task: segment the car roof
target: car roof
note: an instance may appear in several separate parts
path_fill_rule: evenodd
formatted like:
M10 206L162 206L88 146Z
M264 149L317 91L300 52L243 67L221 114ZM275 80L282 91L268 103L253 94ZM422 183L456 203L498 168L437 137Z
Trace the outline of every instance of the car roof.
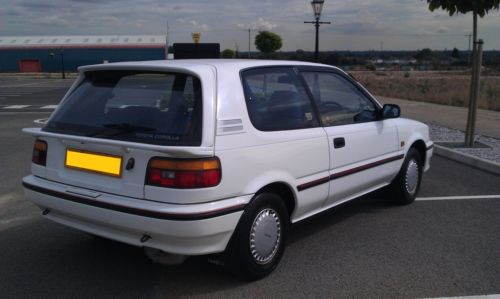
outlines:
M202 66L210 66L219 70L232 71L239 71L246 68L273 66L318 66L335 68L328 65L307 62L297 61L273 60L238 59L182 59L180 60L160 60L144 61L122 62L93 65L79 67L78 70L82 72L100 70L111 70L131 68L132 69L144 69L159 70L164 69L166 70L174 68L175 69L188 69L188 70Z

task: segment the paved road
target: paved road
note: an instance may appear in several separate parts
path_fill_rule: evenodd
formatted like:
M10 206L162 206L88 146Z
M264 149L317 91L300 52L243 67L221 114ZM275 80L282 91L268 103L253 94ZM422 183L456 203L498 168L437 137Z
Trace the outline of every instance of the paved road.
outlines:
M20 109L26 110L25 108L33 105L40 107L58 104L62 97L69 88L73 81L69 79L37 79L18 77L10 77L0 76L0 111L3 111L6 106L27 106L19 108L20 107L11 108L11 110Z
M391 103L398 104L402 109L402 116L415 119L430 124L435 124L449 128L458 129L465 132L468 109L469 108L441 105L430 103L412 101L385 97L377 97L384 103ZM476 133L481 135L488 136L500 139L500 111L477 109Z
M482 199L418 201L408 206L394 206L379 196L373 195L342 206L314 218L293 226L285 255L278 269L270 277L254 283L246 283L207 263L205 258L192 258L180 266L164 266L152 264L144 257L141 249L113 242L96 239L85 234L53 223L42 218L38 209L24 199L20 185L21 178L29 173L32 138L19 132L22 127L32 126L34 119L47 117L48 113L0 112L0 263L0 298L150 298L201 297L205 298L236 297L337 297L402 297L406 298L498 294L500 290L500 199ZM436 156L432 162L432 170L425 175L420 197L475 195L500 195L500 178Z

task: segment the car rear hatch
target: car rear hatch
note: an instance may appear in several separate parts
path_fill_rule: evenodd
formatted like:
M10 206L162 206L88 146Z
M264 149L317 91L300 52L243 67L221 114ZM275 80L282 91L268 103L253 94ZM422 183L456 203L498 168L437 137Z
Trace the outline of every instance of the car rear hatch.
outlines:
M137 198L145 198L145 184L148 162L155 157L192 158L213 157L215 105L215 71L212 67L203 65L172 68L121 64L107 65L81 68L79 77L71 89L43 128L24 129L47 145L46 166L33 164L33 175L68 185L68 191L88 196L102 192ZM163 201L169 202L168 196Z

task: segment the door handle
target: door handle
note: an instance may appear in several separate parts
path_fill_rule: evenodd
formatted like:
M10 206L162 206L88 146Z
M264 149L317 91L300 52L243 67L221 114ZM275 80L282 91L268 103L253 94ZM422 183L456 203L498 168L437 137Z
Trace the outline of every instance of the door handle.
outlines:
M345 146L345 139L342 137L338 137L340 138L334 138L333 141L334 148L341 148Z

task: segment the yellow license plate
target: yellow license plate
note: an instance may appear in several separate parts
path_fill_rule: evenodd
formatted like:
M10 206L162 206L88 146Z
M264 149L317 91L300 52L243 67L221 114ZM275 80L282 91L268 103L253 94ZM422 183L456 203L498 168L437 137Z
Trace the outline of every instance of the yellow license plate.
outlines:
M65 166L69 168L93 172L97 173L116 177L120 177L121 173L122 157L118 156L72 149L67 149L66 154Z

